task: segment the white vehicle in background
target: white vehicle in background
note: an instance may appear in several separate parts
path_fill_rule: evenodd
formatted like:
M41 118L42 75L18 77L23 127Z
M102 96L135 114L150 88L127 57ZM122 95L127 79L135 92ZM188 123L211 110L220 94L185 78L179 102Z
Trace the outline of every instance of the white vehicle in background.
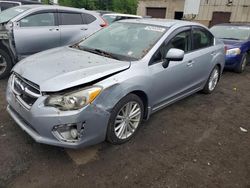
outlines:
M0 79L9 75L9 73L14 65L21 60L30 55L53 48L74 44L87 37L106 26L106 24L101 17L86 10L82 10L75 8L66 7L54 5L21 5L23 6L14 7L6 10L0 13Z
M103 14L102 16L108 23L109 24L110 24L117 21L127 19L142 19L142 16L127 14L111 13L107 13L109 14Z
M0 0L0 12L13 7L18 6L30 4L41 4L41 3L37 1L25 0Z

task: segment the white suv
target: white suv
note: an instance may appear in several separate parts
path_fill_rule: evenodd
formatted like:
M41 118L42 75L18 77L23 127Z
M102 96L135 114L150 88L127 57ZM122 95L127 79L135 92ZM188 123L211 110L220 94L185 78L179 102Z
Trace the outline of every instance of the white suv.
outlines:
M28 4L41 4L41 3L37 1L25 0L19 0L15 1L11 0L0 0L0 12L9 8L11 8L17 6Z

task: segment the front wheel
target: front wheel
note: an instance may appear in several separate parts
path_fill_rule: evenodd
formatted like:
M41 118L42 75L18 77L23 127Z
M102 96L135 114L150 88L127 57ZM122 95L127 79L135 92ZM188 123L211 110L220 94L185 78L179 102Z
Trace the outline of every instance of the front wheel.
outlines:
M120 144L124 143L128 141L134 136L138 129L140 125L143 118L144 110L144 106L142 101L138 96L133 94L129 94L118 102L112 110L110 119L107 131L107 139L110 143L115 144Z
M10 56L4 51L0 49L0 79L4 78L8 76L11 70L12 66L12 61Z
M234 71L238 73L243 73L245 71L248 61L247 54L244 54L242 57L242 59L239 65L238 64Z
M208 79L206 84L203 90L201 91L206 94L211 94L215 89L218 83L220 76L220 70L218 66L215 66L215 67L210 74L209 79Z

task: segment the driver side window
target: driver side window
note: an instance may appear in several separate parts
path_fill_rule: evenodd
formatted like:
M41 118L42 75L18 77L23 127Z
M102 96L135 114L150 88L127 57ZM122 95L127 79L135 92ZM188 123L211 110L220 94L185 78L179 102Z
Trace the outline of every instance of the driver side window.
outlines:
M172 38L166 45L162 45L154 55L153 58L152 62L156 63L158 62L162 62L166 56L166 55L171 48L174 48L182 50L186 53L190 51L191 51L191 30L187 30L179 33Z
M55 26L55 20L54 13L38 13L40 14L36 14L28 16L24 18L20 21L20 27L34 27L51 26Z

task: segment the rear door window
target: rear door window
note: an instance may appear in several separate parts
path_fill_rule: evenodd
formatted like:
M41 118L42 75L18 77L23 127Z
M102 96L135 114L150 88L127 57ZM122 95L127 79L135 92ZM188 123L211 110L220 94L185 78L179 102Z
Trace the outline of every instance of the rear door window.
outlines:
M60 25L81 25L83 24L83 20L81 14L77 13L60 13Z
M193 50L196 50L212 46L213 45L214 37L208 32L204 29L196 28L192 30L193 42Z
M82 15L84 19L85 23L85 24L89 24L95 21L96 19L96 17L90 14L84 13Z
M36 14L28 16L24 18L20 21L20 27L34 27L51 26L55 26L55 17L54 13L38 13L40 14Z

